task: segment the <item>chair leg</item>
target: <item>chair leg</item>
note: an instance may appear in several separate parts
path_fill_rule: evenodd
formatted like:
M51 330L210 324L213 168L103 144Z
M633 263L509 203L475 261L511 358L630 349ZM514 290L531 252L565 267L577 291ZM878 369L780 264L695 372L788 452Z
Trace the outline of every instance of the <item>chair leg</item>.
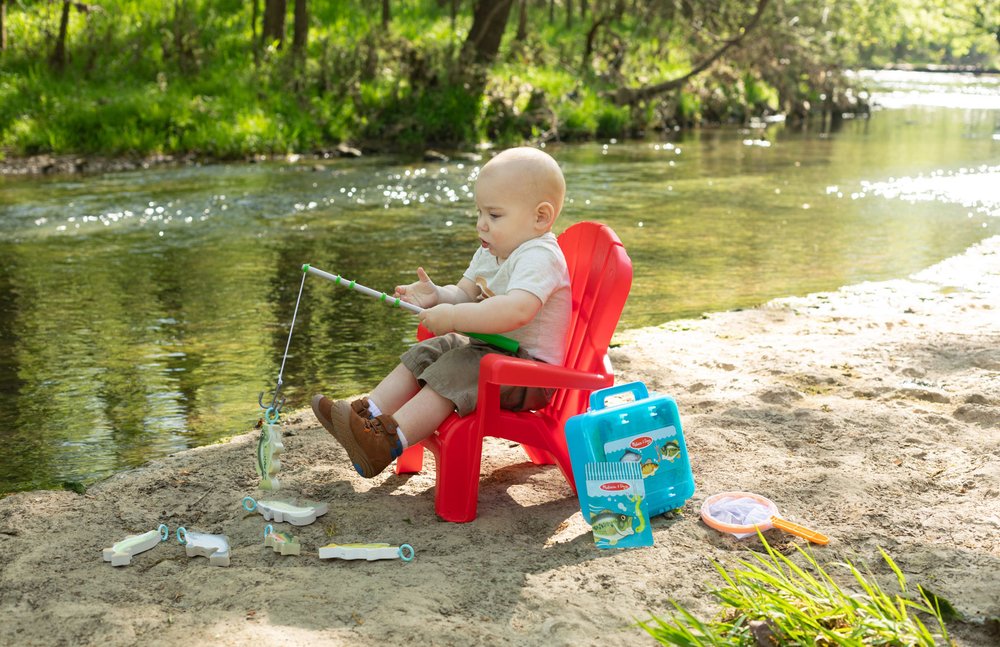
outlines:
M535 446L525 444L521 444L523 449L531 461L537 465L550 465L556 462L551 453L545 449Z
M436 467L435 509L438 516L446 521L460 523L469 522L475 519L477 512L479 482L482 454L483 437L477 430L474 417L456 420L454 424L445 423L437 438ZM464 419L468 424L462 424Z
M576 494L577 485L575 482L567 444L563 443L558 443L549 454L552 458L552 462L558 467L563 475L574 494Z
M407 448L397 459L395 465L395 474L401 474L418 473L421 471L423 462L424 448L422 444L418 444Z

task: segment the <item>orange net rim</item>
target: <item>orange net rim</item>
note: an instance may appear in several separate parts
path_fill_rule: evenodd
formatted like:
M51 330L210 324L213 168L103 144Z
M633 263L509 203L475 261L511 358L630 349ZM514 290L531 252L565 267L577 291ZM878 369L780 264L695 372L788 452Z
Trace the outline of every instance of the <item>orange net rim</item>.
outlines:
M701 516L706 525L723 532L732 533L753 533L758 528L765 530L772 528L772 524L768 521L760 524L739 525L726 523L718 520L711 516L709 508L721 499L728 498L748 498L752 499L768 508L769 516L778 516L778 510L776 504L766 497L753 493L741 491L730 491L716 494L709 497L704 501L701 507Z

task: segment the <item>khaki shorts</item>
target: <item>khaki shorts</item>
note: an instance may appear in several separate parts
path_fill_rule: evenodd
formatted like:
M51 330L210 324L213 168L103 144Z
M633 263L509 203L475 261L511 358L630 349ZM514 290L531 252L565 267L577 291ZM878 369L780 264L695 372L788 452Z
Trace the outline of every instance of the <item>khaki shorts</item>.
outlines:
M466 416L474 411L477 403L480 359L490 353L533 359L520 348L517 353L510 353L456 333L450 333L423 341L412 347L401 356L401 362L417 379L422 385L427 385L440 395L453 402L459 415ZM500 405L502 409L516 411L543 408L554 395L555 389L503 385L500 389Z

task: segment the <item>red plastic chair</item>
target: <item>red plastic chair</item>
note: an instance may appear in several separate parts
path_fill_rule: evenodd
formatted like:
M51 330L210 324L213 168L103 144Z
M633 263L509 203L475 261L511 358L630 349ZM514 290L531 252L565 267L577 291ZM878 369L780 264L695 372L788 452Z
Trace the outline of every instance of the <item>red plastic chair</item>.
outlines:
M613 385L614 377L607 351L631 287L632 275L631 261L617 235L607 226L592 222L582 222L569 227L558 239L568 264L573 296L565 366L558 366L491 353L481 360L477 410L464 418L452 413L433 435L420 444L407 449L396 461L396 474L420 472L423 461L423 445L435 455L437 469L436 478L435 509L439 517L449 522L470 522L476 517L483 437L493 436L521 443L531 460L537 464L556 464L575 492L574 479L563 429L566 419L585 411L591 391ZM500 409L499 385L516 385L559 389L547 407L536 411L513 412ZM432 335L422 328L417 338L424 339Z

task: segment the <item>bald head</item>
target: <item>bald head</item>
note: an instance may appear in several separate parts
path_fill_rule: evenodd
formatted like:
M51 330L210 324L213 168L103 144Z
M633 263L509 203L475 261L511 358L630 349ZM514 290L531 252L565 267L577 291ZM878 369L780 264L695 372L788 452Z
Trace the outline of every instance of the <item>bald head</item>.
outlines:
M550 203L556 217L562 209L566 189L564 177L556 161L546 153L538 149L527 147L518 147L505 150L495 156L482 167L479 176L480 181L486 178L506 184L512 193L535 204Z

